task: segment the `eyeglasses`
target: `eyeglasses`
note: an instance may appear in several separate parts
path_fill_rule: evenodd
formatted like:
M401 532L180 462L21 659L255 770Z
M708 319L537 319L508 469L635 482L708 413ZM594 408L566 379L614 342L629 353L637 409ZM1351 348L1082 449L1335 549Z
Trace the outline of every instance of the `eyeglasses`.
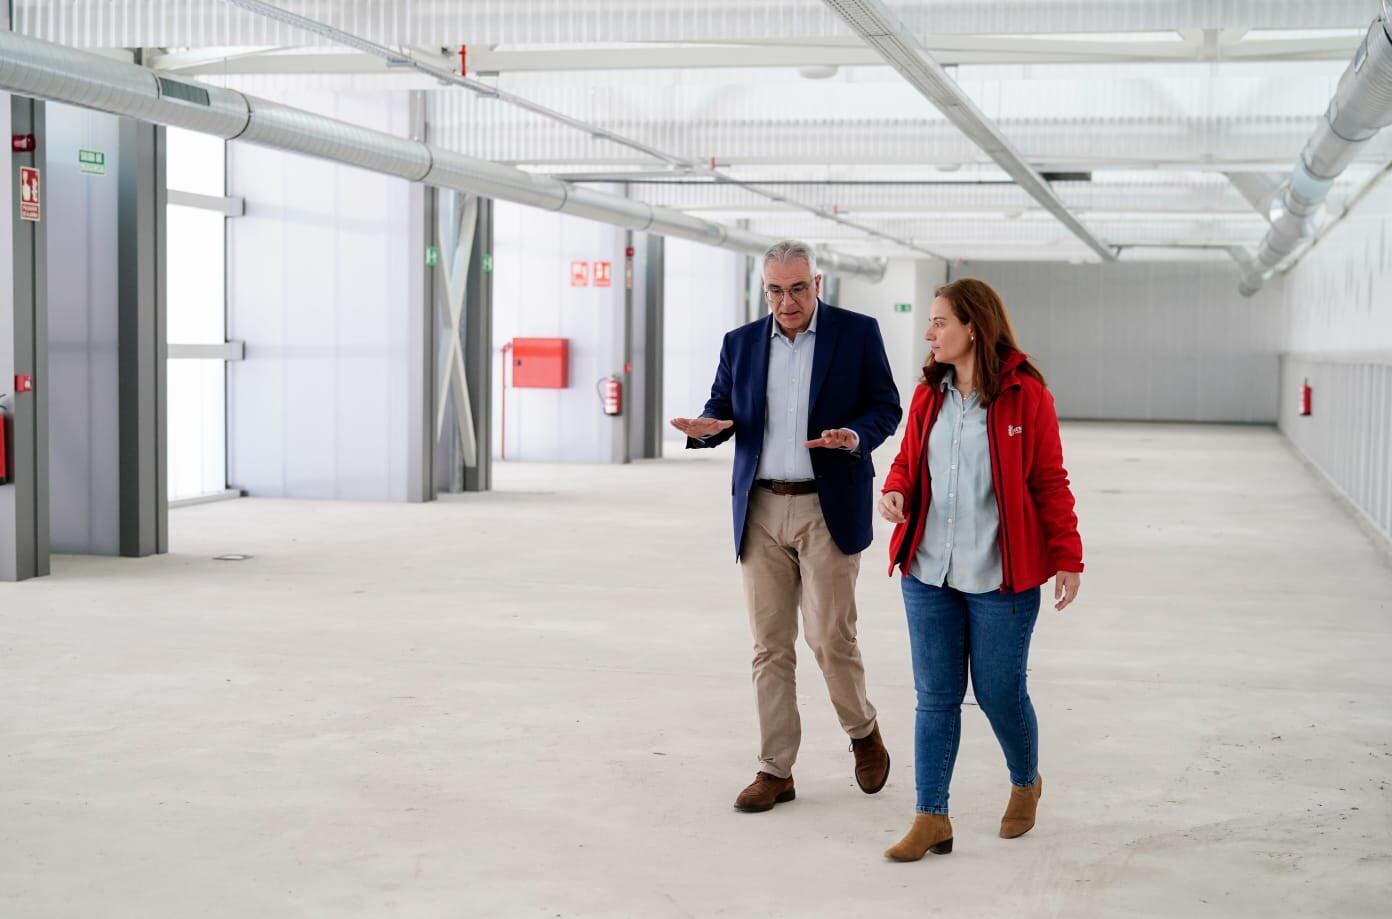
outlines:
M811 289L811 285L804 283L793 284L787 291L775 286L766 288L764 292L767 300L771 303L781 302L786 297L790 297L795 300L801 300Z

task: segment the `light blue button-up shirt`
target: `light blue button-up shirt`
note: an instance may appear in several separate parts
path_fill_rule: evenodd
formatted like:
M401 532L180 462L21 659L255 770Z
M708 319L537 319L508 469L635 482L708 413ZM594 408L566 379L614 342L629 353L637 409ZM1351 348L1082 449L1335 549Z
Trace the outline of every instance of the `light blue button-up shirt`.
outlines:
M810 384L820 304L814 310L808 329L790 341L780 328L776 319L770 322L772 327L766 393L765 432L756 478L789 481L810 480L814 478L810 449L804 445L808 439Z
M1002 583L1002 566L998 542L999 514L993 487L986 410L980 403L979 392L974 390L965 400L953 383L953 374L949 371L942 380L943 404L929 437L927 462L931 481L931 499L924 533L911 567L911 575L925 584L950 587L965 593L983 593L998 590Z

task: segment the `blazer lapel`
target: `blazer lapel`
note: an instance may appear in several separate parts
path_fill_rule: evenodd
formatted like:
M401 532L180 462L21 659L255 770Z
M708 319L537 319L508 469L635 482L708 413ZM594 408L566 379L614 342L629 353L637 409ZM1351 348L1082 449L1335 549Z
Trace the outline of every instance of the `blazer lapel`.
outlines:
M755 388L752 394L751 405L755 407L757 416L755 430L762 434L765 421L769 364L769 351L771 344L772 325L773 319L771 313L758 324L758 339L753 348L751 382Z
M819 299L817 313L817 329L815 334L814 351L808 404L809 410L809 424L811 409L816 403L820 390L830 368L837 345L837 331L833 311Z

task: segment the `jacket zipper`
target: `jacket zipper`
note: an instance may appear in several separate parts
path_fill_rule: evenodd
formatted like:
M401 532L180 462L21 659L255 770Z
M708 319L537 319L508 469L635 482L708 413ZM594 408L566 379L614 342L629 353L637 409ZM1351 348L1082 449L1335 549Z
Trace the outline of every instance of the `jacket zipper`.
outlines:
M1001 392L988 408L988 443L993 469L994 488L999 520L998 529L999 533L998 540L1002 557L1002 579L1001 592L1006 593L1011 592L1010 559L1006 516L1001 487L1004 481L1004 474L1001 468L999 447L994 422L996 411L996 404L1005 393Z
M936 421L940 407L939 394L934 393L932 397L933 401L930 407L928 423L925 427L920 446L921 486L914 496L912 514L906 520L905 536L894 564L901 568L909 562L910 556L917 548L915 541L921 501L922 488L931 488L931 478L928 465L928 442L932 428Z

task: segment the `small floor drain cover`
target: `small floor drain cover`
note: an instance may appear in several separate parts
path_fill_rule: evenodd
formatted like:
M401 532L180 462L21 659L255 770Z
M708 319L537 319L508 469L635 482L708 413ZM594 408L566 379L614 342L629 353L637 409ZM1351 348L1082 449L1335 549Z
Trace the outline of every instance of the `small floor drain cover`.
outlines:
M252 556L244 554L226 554L214 557L214 560L227 561L242 561L251 559Z

